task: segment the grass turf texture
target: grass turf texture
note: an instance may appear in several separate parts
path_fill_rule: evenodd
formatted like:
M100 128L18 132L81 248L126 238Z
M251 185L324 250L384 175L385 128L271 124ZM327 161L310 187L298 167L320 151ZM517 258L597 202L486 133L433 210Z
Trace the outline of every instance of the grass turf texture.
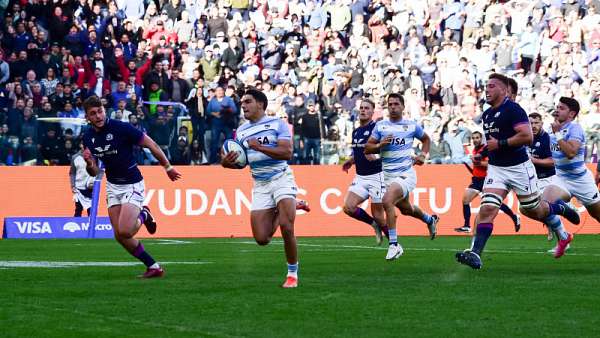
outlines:
M267 247L259 247L248 239L193 239L179 244L163 245L171 242L145 239L146 249L159 261L184 262L212 262L199 265L167 264L164 279L141 280L134 277L145 269L142 265L115 267L28 268L0 268L0 337L42 336L47 337L156 337L179 336L202 337L340 337L457 336L461 337L560 336L596 336L600 329L598 310L600 295L598 287L600 248L598 236L576 236L572 249L559 261L544 252L551 246L542 236L494 237L489 241L482 271L474 271L453 261L455 251L469 245L466 237L441 237L434 241L421 237L400 237L406 253L395 262L384 261L386 247L373 247L373 238L300 238L300 288L286 290L279 287L287 273L280 238ZM135 262L117 243L109 240L1 240L0 245L0 261Z

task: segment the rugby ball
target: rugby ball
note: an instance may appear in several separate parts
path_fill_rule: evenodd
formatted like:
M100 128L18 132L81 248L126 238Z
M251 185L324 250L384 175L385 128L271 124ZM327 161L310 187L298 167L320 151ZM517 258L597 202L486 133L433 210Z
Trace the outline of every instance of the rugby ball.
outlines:
M236 141L232 139L228 139L224 141L223 147L223 151L225 155L232 151L237 153L238 156L235 162L237 168L244 168L247 164L247 159L246 152L244 148L241 144Z

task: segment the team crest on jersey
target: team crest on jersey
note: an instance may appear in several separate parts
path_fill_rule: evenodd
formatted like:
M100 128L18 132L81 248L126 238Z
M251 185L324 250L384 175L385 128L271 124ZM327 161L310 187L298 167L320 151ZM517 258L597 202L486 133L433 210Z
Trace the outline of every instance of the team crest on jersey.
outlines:
M269 123L268 125L267 123L265 126L264 124L265 129L269 129L270 127Z
M536 142L535 147L540 147L541 143L540 145L540 142Z
M494 115L494 118L500 117L499 116L501 112L499 111L495 113L497 114Z
M91 141L93 143L95 143L95 138L92 138Z
M370 133L370 131L366 130L368 131L365 131L363 135L366 136L368 136Z
M409 127L408 125L402 125L402 130L404 131L408 131Z
M106 136L106 141L110 141L113 140L113 135L110 133L109 132Z

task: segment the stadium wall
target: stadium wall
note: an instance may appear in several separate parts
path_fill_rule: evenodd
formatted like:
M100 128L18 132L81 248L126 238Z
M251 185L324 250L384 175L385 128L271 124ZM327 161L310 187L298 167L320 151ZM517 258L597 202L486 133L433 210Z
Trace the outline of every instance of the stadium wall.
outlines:
M159 225L156 237L250 237L249 211L252 184L249 170L227 170L217 166L178 166L184 178L177 182L170 182L161 167L141 167L146 185L146 201L154 213ZM312 210L308 215L300 211L296 219L296 233L300 236L367 236L372 234L371 228L344 215L342 209L344 195L354 175L342 172L341 166L293 166L299 189L299 198L305 199L310 203ZM74 208L69 182L68 167L0 167L0 226L3 226L5 217L57 217L72 216ZM462 165L430 165L418 168L418 184L410 199L428 212L440 214L441 220L438 228L441 235L457 235L452 229L463 224L461 196L471 177ZM398 230L400 235L427 235L426 227L420 222L412 218L398 217ZM600 233L600 225L584 211L580 226L567 225L568 230L580 233ZM514 234L513 224L507 216L499 215L494 232L498 234ZM523 218L522 234L544 234L545 230L540 223ZM105 192L103 187L99 212L100 216L106 216ZM505 202L516 211L516 199L511 194ZM143 227L139 236L148 236ZM474 215L478 209L473 208Z

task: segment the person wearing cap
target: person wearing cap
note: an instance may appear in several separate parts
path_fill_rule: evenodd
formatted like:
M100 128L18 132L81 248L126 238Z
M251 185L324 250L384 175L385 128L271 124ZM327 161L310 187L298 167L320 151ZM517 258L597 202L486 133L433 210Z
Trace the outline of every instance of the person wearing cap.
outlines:
M321 120L321 115L318 109L320 109L317 105L314 99L310 98L306 101L307 113L301 118L299 134L303 137L304 151L303 157L305 161L305 164L312 164L316 165L320 164L321 152L321 143L324 133L324 125Z
M204 80L208 82L214 81L217 77L220 71L220 62L213 54L213 49L211 46L207 46L204 50L204 57L200 61L199 69L200 69L203 75Z

